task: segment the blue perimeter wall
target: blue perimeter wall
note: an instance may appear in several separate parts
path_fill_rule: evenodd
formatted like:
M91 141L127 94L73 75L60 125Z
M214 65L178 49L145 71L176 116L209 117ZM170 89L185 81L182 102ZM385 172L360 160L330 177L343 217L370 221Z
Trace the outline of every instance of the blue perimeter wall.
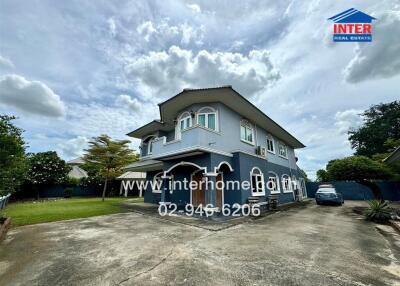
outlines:
M309 182L306 184L307 190L307 194L309 198L314 198L319 185L324 184L330 184L334 185L337 191L343 195L344 200L370 200L374 199L372 191L367 187L363 185L359 184L355 182L339 181L333 182L320 183L316 182ZM377 184L380 188L384 199L391 201L400 201L400 182L388 182L384 181L382 182L377 182Z

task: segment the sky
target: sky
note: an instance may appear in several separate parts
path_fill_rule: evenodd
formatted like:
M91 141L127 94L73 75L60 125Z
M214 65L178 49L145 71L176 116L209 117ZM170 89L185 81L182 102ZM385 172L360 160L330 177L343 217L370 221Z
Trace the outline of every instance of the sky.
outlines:
M317 0L307 1L167 1L105 1L99 0L43 1L0 0L0 114L17 115L15 124L24 129L24 136L29 152L55 150L65 161L80 156L93 136L107 134L116 139L130 139L132 148L138 150L139 140L129 138L125 134L154 119L159 119L157 104L187 88L194 88L230 85L253 103L308 147L296 150L299 165L313 179L317 170L324 167L329 160L351 155L353 151L347 139L347 131L362 124L361 112L374 104L389 102L400 99L400 1L321 1ZM378 19L373 24L373 41L369 43L333 43L332 38L333 25L327 18L354 7Z

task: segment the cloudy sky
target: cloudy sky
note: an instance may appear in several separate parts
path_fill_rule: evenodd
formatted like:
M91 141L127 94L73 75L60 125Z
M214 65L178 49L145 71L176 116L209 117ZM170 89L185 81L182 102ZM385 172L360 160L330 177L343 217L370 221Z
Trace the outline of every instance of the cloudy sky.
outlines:
M119 139L126 138L124 134L153 119L158 118L157 103L176 94L184 87L203 87L231 85L305 144L307 148L297 151L300 165L311 177L331 159L352 154L346 134L349 127L357 127L362 120L358 114L373 104L400 99L400 1L387 1L293 1L224 1L73 1L42 1L0 0L0 113L19 116L17 124L26 130L25 137L31 152L55 150L66 160L79 156L91 137L105 133ZM375 17L372 43L332 43L332 25L327 18L353 7ZM137 148L139 142L132 140L132 147Z

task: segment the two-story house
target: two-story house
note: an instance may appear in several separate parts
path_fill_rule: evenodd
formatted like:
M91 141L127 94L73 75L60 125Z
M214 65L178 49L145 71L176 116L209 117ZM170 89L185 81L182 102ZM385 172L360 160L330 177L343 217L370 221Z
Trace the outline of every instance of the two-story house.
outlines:
M155 203L162 202L171 202L181 206L191 204L195 206L209 203L216 207L220 207L224 204L247 203L249 197L259 197L259 201L265 201L269 195L277 195L280 203L285 203L306 197L304 179L296 164L295 149L305 147L303 144L236 91L229 86L215 88L197 89L185 89L175 96L159 104L160 120L155 120L129 133L129 136L141 139L140 152L140 160L128 166L127 171L147 172L147 180L161 183L147 186L144 197L145 202ZM202 192L201 188L180 190L170 181L185 180L200 182L206 178L214 182L223 181L237 182L248 181L251 187L233 186L224 189L215 184L215 188ZM265 187L268 181L274 182L272 190ZM289 182L298 182L297 187Z

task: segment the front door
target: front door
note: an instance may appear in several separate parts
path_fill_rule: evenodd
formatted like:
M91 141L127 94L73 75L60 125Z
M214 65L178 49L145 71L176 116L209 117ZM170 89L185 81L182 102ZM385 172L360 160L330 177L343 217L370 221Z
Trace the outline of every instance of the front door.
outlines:
M196 207L201 204L202 204L204 208L205 204L205 192L202 187L205 187L201 183L203 179L203 175L201 172L197 172L192 176L192 180L197 182L196 186L197 187L192 189L192 204L195 208Z

